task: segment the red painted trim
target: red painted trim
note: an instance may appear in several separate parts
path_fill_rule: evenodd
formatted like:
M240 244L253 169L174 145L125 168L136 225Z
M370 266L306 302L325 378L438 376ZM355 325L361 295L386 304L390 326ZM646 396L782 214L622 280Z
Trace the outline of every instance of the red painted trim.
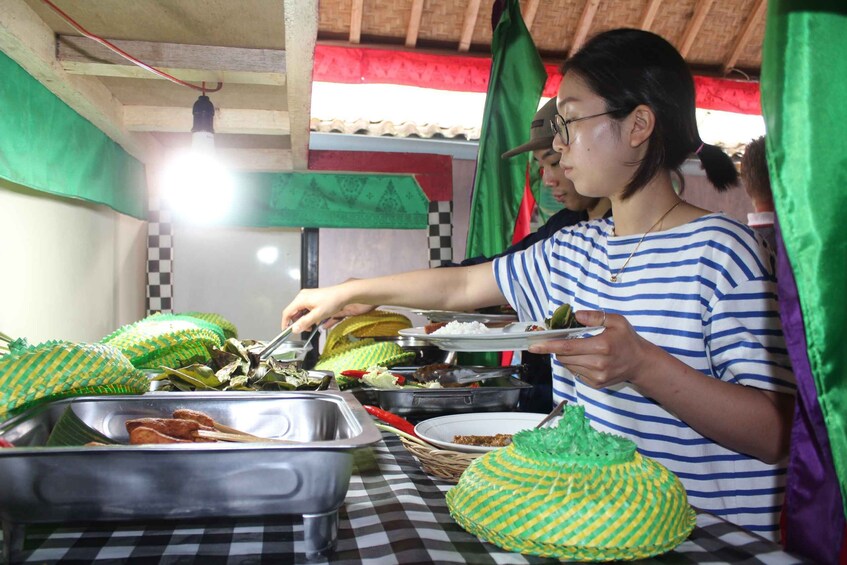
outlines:
M491 61L490 57L476 57L465 55L440 55L362 47L347 47L316 45L313 81L353 84L394 84L466 92L487 92ZM749 114L761 114L758 83L699 76L695 76L696 102L698 108ZM546 64L548 78L543 91L543 97L555 97L561 78L557 65Z
M341 171L406 174L413 174L427 197L431 201L451 201L453 193L452 158L446 155L421 154L417 153L399 153L311 150L309 154L309 170L318 171Z

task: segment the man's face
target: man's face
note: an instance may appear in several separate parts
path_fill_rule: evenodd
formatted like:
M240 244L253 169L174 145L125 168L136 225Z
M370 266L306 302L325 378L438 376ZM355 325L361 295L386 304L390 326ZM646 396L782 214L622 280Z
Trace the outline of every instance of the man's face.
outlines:
M542 170L542 183L549 188L553 197L566 208L573 211L582 211L587 209L594 203L595 199L583 196L576 192L574 185L564 174L563 170L559 166L560 154L552 149L551 148L532 151L533 155Z

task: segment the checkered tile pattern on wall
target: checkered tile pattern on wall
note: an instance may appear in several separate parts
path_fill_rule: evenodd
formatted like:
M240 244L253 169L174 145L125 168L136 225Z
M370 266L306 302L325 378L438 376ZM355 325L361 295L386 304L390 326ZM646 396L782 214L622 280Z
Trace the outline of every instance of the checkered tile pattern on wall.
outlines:
M159 312L164 312L168 313L173 311L173 240L171 211L160 209L158 202L154 203L151 198L151 209L149 213L147 247L147 311L148 315Z
M428 230L429 264L431 268L438 267L451 262L453 258L452 245L452 201L430 201L428 212Z

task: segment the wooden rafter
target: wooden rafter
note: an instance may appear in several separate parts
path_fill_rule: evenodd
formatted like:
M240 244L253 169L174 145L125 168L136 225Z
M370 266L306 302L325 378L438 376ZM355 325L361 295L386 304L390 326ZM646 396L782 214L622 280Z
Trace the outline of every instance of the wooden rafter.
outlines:
M161 157L162 147L151 135L128 131L123 122L122 106L98 78L72 75L61 68L56 59L55 34L31 9L23 0L4 0L0 16L0 50L12 58L23 68L70 107L88 120L136 158L147 164Z
M648 0L643 13L639 27L641 30L649 31L657 14L662 1L663 0Z
M279 50L238 48L230 47L114 40L109 39L111 43L148 64L184 80L198 83L202 81L210 82L221 81L227 84L256 84L281 86L285 84L285 72L286 66L285 51ZM73 74L135 78L160 79L157 75L134 64L102 45L87 38L76 36L61 35L57 38L56 49L57 57L64 70Z
M413 0L409 19L407 27L405 46L409 48L415 48L417 41L421 22L423 5L423 0Z
M288 135L290 131L290 122L288 112L276 110L234 109L224 107L215 109L214 127L215 133L230 134L271 135ZM176 107L129 105L123 107L123 121L128 131L167 132L186 132L191 130L193 123L193 116L190 108Z
M569 56L574 54L584 43L590 29L601 0L586 0L581 16L576 28L570 50Z
M680 44L679 51L684 58L686 59L695 40L698 33L705 21L709 11L715 0L698 0L695 7L692 17L687 26Z
M313 0L284 0L284 28L287 56L287 71L286 94L289 113L291 149L290 163L293 170L308 170L311 102L311 84L318 24L318 3Z
M735 43L729 55L723 65L723 73L726 74L734 67L742 51L748 44L753 31L761 19L764 13L766 4L765 0L756 0L755 4L748 15L747 19L740 33L736 39Z
M356 44L360 43L361 37L361 29L363 13L363 4L364 0L351 0L351 18L349 40L350 43Z
M526 26L528 30L531 30L536 16L539 4L539 0L529 0L525 6L522 16L524 20Z
M464 18L458 51L462 52L466 52L469 50L478 15L481 0L468 0Z

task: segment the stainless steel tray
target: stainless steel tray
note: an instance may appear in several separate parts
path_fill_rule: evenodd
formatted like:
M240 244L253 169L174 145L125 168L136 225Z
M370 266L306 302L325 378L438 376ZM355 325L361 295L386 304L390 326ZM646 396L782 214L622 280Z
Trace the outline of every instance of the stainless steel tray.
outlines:
M3 526L7 563L23 541L23 524L125 520L260 516L293 514L303 516L307 554L318 555L334 548L338 524L337 512L345 498L350 479L354 450L377 442L382 437L358 402L350 393L325 391L319 392L255 393L198 392L74 398L47 404L0 424L0 436L17 446L0 450L0 516ZM298 443L197 443L193 444L86 447L43 447L53 427L69 405L84 423L120 442L128 441L125 420L142 417L169 417L176 408L189 408L205 412L221 423L258 436L293 440Z
M464 387L429 389L406 388L389 390L364 388L352 390L355 396L363 403L376 405L384 409L405 417L417 417L487 411L513 411L518 403L521 391L533 386L513 376L491 379L483 385L476 388Z

